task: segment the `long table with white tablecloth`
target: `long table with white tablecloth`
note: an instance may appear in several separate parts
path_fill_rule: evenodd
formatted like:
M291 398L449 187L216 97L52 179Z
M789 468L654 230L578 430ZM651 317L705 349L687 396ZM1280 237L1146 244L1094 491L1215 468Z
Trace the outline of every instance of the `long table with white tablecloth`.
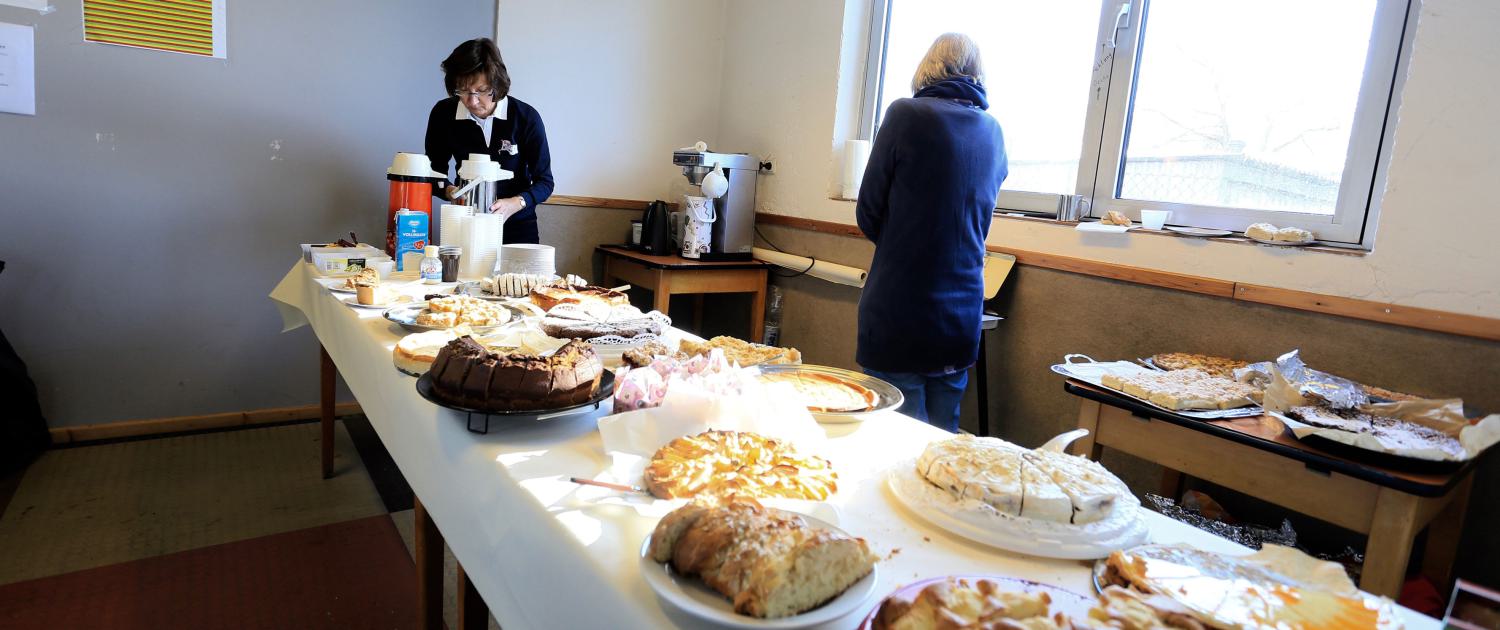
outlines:
M484 436L466 430L464 414L435 406L418 396L413 379L392 366L392 349L406 331L382 318L379 310L357 310L342 303L319 282L311 264L297 263L269 295L281 311L286 331L309 324L360 404L378 436L498 622L506 629L710 627L664 605L640 576L639 549L656 522L619 503L585 500L570 477L595 477L610 467L595 423L606 409L517 426L494 427ZM904 415L889 411L860 424L823 426L830 437L822 453L838 469L840 490L830 499L842 529L866 538L881 558L876 596L855 613L825 625L829 628L853 628L885 593L904 583L949 574L1000 574L1048 583L1082 593L1093 592L1088 563L1017 555L976 544L936 529L890 500L882 475L892 462L916 456L926 444L948 434ZM1147 511L1151 542L1186 542L1205 549L1235 553L1248 551L1235 543ZM1437 621L1402 608L1407 627L1437 627Z

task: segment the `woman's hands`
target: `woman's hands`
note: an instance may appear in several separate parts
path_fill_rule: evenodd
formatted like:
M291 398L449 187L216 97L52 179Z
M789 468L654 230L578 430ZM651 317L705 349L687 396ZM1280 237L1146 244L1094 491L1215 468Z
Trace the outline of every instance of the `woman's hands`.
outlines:
M490 206L489 212L502 215L502 221L507 219L525 208L525 203L523 198L519 196L499 199ZM455 203L461 203L461 200L454 195L460 188L455 186L447 186L445 191L450 202Z
M517 196L516 197L504 198L498 200L491 205L490 212L500 214L503 221L521 211L526 206L523 197Z

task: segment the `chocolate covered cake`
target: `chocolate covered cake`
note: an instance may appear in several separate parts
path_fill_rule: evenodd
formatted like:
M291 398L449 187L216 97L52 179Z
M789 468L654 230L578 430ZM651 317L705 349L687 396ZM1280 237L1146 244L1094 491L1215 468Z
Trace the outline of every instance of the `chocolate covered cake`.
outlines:
M466 335L452 341L440 350L429 371L435 396L458 406L487 411L516 411L552 409L586 402L597 392L604 368L589 343L572 340L547 358L524 354L495 354Z

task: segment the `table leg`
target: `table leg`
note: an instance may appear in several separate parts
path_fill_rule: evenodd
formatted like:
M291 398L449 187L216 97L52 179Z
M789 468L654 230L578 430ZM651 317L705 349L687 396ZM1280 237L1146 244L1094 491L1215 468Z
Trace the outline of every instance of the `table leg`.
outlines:
M1072 448L1073 452L1097 461L1102 453L1102 447L1097 444L1097 437L1101 407L1100 403L1085 399L1080 399L1080 408L1078 416L1078 428L1087 429L1089 433L1073 443Z
M655 289L654 302L654 309L670 317L669 311L671 291L670 283L672 275L664 270L657 270L657 285Z
M335 381L337 370L325 348L320 343L320 393L321 455L322 477L328 479L333 477L334 439Z
M704 294L699 293L694 295L693 318L694 333L703 336L703 324Z
M488 626L488 620L489 614L487 606L468 577L460 563L457 567L457 629L462 630L486 630Z
M751 309L750 328L750 335L746 338L756 343L763 343L766 291L765 273L762 269L762 279L753 295Z
M1161 495L1169 498L1176 502L1181 501L1184 486L1185 476L1179 471L1169 468L1163 468L1160 489Z
M976 374L978 382L977 393L978 407L977 412L979 436L990 436L987 392L988 388L987 365L986 331L981 330L979 345L979 352L976 367Z
M1434 518L1428 525L1423 561L1423 574L1433 580L1440 593L1449 592L1453 575L1453 565L1456 558L1466 514L1466 510L1473 479L1472 473L1452 490L1452 494L1447 505Z
M1360 588L1371 593L1396 598L1399 594L1404 581L1413 541L1419 527L1417 520L1421 501L1417 496L1382 487L1377 496L1366 548Z
M419 627L425 630L443 630L443 576L444 542L440 532L419 498L414 498L414 551L417 573L417 601L419 616Z

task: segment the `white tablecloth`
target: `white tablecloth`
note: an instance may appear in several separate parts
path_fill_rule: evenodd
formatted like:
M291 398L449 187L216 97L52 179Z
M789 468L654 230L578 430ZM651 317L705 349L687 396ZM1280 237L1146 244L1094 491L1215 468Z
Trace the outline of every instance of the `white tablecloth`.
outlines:
M343 304L318 282L312 266L298 262L269 295L281 311L286 331L309 324L339 369L383 443L501 625L510 630L530 628L622 628L707 627L698 620L664 608L639 575L638 548L656 523L627 507L581 500L570 476L598 477L609 465L595 426L599 411L476 435L465 429L465 415L435 406L416 395L413 378L394 370L391 350L405 331L382 318L379 310L358 310ZM1037 558L1004 552L948 535L891 502L881 473L891 462L916 456L926 444L947 434L914 419L892 412L856 425L825 425L830 438L823 453L838 469L840 489L831 502L839 508L839 526L870 541L882 558L877 597L918 579L960 573L994 573L1049 583L1085 594L1093 592L1087 563ZM1148 511L1151 542L1185 542L1208 549L1242 554L1244 547ZM877 601L873 599L860 610L825 627L853 628ZM1404 609L1408 627L1438 627L1434 620Z

